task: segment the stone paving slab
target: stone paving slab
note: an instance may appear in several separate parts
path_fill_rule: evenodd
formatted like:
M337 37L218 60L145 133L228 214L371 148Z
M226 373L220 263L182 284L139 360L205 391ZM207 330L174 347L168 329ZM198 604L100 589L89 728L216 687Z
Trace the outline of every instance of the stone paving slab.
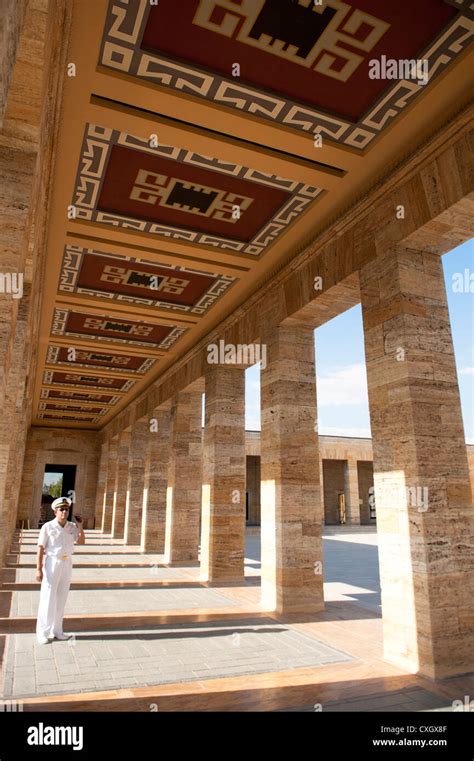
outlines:
M55 642L42 646L37 644L33 634L11 634L6 665L3 699L114 689L132 686L147 686L285 670L294 668L313 667L354 660L350 656L286 625L270 619L249 619L245 621L183 625L156 627L129 632L117 631L81 634L68 642ZM25 655L31 659L25 665Z
M378 559L377 537L374 529L365 531L339 533L333 536L326 536L323 542L323 568L326 599L355 601L367 608L381 613L381 598Z
M227 597L212 589L204 587L192 588L180 587L176 589L172 588L156 589L105 589L71 590L67 599L65 615L86 615L98 613L126 613L134 611L157 611L196 608L217 608L231 605L239 607L235 600ZM12 593L11 617L36 616L39 602L39 590L37 591L17 591Z

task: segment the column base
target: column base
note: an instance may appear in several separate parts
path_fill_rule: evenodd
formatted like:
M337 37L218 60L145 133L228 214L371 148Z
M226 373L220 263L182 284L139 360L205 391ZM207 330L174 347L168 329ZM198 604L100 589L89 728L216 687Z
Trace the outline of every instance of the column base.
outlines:
M245 577L238 578L232 577L225 577L223 578L210 580L206 578L200 578L199 581L207 587L219 587L224 585L227 586L241 586L245 584Z
M169 560L165 557L162 565L168 567L178 567L189 566L191 567L199 565L198 559L190 559L180 560L176 559L172 560Z

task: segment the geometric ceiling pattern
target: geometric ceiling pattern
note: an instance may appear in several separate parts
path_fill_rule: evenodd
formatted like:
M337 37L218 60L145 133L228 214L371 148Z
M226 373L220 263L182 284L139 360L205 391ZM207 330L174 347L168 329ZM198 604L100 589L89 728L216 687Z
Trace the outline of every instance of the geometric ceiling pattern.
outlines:
M86 339L109 343L122 343L131 346L145 346L163 350L169 349L184 332L184 328L174 327L154 323L125 320L120 317L109 317L56 308L54 312L51 335Z
M277 0L116 0L72 1L74 8L67 60L76 63L76 76L65 79L55 160L34 398L34 422L39 425L100 429L226 318L367 191L407 154L407 148L455 111L461 78L457 76L473 33L473 11L468 0L418 0L401 4L398 0ZM429 74L427 82L417 77L416 60L426 61ZM387 64L407 60L403 72L391 77Z
M202 272L179 265L172 266L150 262L142 259L108 254L78 247L66 246L61 269L59 292L91 295L99 298L187 313L201 315L205 314L229 288L235 279L230 276Z
M101 368L112 369L118 372L129 372L139 374L143 374L149 370L154 364L156 360L151 358L141 357L135 355L115 354L111 352L69 349L71 348L49 345L46 360L48 365L101 369Z
M150 146L149 141L90 124L86 128L72 204L75 208L77 218L151 234L256 255L261 254L322 193L322 189L273 175L266 175L259 171L168 145Z
M423 58L428 59L431 80L440 75L462 48L469 43L469 3L453 0L415 0L404 13L398 0L368 0L350 3L332 0L317 4L310 0L240 0L180 0L179 23L176 23L176 0L161 0L154 6L146 0L117 0L110 2L99 60L103 66L233 109L301 131L321 134L338 143L364 150L422 91L425 84L409 80L390 82L368 76L369 61L384 55L388 58L406 59ZM239 63L238 78L232 76L234 63Z
M73 387L93 386L99 389L122 391L127 391L134 386L134 381L123 379L119 377L109 377L101 375L88 373L75 374L68 372L59 372L45 371L43 379L44 384L54 387L65 385Z

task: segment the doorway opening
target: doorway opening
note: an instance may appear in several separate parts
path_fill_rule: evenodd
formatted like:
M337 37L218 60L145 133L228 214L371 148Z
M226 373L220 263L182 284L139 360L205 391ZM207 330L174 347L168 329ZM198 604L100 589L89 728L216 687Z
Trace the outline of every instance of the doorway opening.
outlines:
M57 498L62 496L66 496L73 500L68 516L68 520L71 520L74 507L74 495L76 472L76 465L47 464L44 471L42 493L40 520L40 526L45 522L54 519L54 513L51 507L52 502Z

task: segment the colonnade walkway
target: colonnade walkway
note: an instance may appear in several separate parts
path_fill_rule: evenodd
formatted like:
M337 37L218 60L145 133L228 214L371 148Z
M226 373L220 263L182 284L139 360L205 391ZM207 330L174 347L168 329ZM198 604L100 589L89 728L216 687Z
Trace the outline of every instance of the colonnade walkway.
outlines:
M210 710L289 710L370 711L453 710L452 701L474 693L474 678L458 678L435 683L406 673L382 660L382 638L376 532L369 528L326 528L324 542L326 611L315 615L278 616L260 606L260 546L258 529L246 530L245 583L212 586L199 581L199 564L167 566L160 555L146 553L98 531L86 531L87 544L76 548L72 583L66 608L65 631L73 635L69 641L38 645L34 636L40 585L35 582L36 529L17 532L5 568L0 570L0 655L4 701L21 701L23 710L199 711Z

